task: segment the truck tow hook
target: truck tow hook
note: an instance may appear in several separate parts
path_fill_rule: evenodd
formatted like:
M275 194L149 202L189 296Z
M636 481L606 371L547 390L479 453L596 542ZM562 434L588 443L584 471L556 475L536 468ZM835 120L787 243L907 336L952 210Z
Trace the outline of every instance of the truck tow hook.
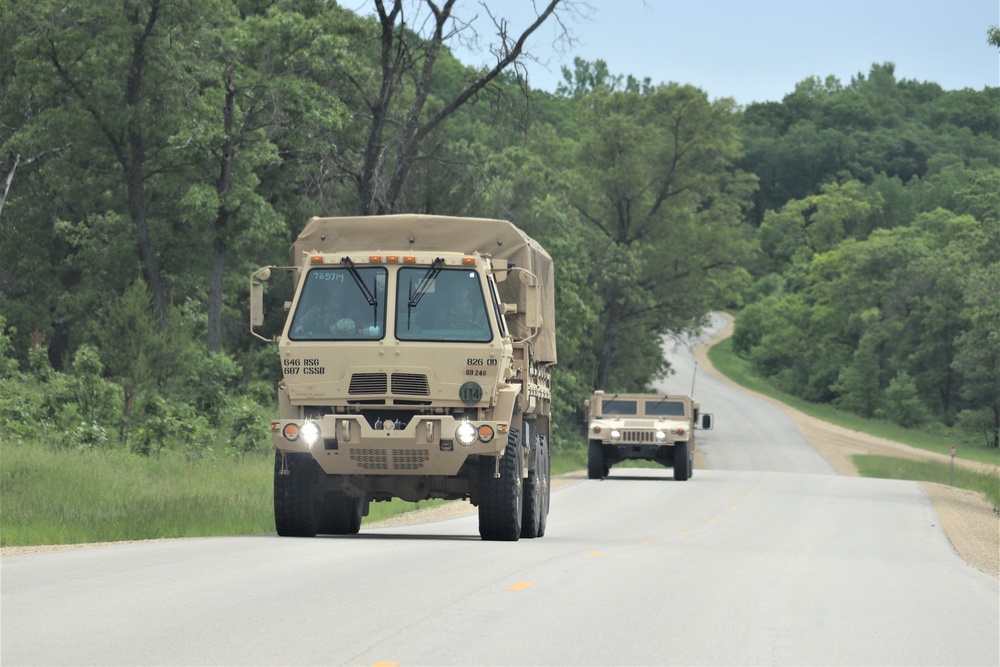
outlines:
M495 470L493 475L494 479L500 479L500 462L502 457L495 457Z
M286 454L283 450L281 453L281 467L279 471L279 476L286 476L290 475L290 471L287 466Z

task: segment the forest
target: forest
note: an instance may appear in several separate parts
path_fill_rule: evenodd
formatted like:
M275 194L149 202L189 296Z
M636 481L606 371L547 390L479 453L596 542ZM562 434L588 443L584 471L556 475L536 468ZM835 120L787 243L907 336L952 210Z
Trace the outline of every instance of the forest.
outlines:
M496 34L475 34L494 66L472 67L453 58L448 42L470 27L455 2L373 1L371 14L357 14L330 0L75 0L14 0L0 4L0 376L0 442L29 442L63 450L121 450L145 457L172 450L193 457L266 450L280 372L275 348L251 337L248 326L249 274L260 266L286 263L291 243L310 217L408 212L508 219L542 243L556 261L558 364L553 375L555 451L583 450L583 401L593 391L643 391L670 370L660 345L666 335L698 330L711 310L727 310L737 317L733 349L784 392L904 426L945 429L961 443L997 447L1000 423L1000 87L946 91L936 83L896 79L892 62L875 63L846 82L818 74L798 83L781 101L740 106L730 97L711 98L694 83L659 83L610 72L602 60L576 57L555 94L532 89L523 74L526 38L545 21L562 24L578 4L567 0L540 2L536 24L513 27L496 15ZM288 295L275 291L265 304L277 320Z

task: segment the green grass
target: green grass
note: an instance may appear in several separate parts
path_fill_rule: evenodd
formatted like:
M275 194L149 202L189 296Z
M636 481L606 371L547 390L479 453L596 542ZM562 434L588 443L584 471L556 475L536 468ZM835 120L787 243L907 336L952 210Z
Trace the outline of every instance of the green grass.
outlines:
M983 493L988 501L993 505L995 511L1000 512L1000 473L985 474L958 467L952 468L951 464L932 461L920 461L895 457L872 455L854 455L852 460L862 476L890 479L925 481L938 483Z
M717 370L741 386L780 401L806 414L843 427L899 442L918 448L946 455L950 455L950 447L957 437L944 426L936 425L923 429L909 429L883 420L869 419L840 410L830 405L811 403L784 393L776 389L766 380L754 374L747 361L737 356L732 350L731 339L727 339L712 347L708 353L709 359ZM957 458L1000 466L1000 451L994 448L963 444L957 447Z
M273 451L251 454L242 459L222 458L190 460L170 452L160 457L143 457L117 452L87 452L57 451L39 444L5 444L0 445L0 546L26 546L207 536L273 534ZM372 503L363 525L413 510L434 507L447 501L434 499L415 503L394 499L389 502ZM579 469L579 465L554 459L553 474Z

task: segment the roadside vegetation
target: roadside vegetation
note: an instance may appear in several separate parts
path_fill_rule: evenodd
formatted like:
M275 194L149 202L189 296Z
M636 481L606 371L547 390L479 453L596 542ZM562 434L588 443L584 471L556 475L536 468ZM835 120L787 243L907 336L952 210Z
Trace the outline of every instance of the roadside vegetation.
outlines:
M732 349L754 374L806 406L936 447L957 442L960 456L995 462L1000 436L1000 113L1000 88L947 91L936 83L897 79L893 62L877 63L845 82L818 72L795 85L782 101L739 105L723 92L610 72L603 61L576 57L557 92L534 91L519 74L517 31L495 6L503 31L482 53L488 68L455 60L446 41L470 25L469 7L430 13L429 3L415 2L410 13L356 11L322 0L292 2L37 0L0 9L0 93L0 304L0 540L103 539L116 535L270 531L271 461L267 428L281 375L274 347L250 336L247 324L249 273L262 266L288 263L288 245L311 216L410 212L510 219L549 250L555 265L558 357L552 383L553 473L586 465L584 400L595 390L645 392L668 367L659 343L665 334L695 330L711 310L739 311ZM278 335L291 285L277 285L265 295L265 336ZM567 27L578 4L549 0L539 18ZM28 516L44 536L27 538ZM93 520L82 516L91 501L100 506Z

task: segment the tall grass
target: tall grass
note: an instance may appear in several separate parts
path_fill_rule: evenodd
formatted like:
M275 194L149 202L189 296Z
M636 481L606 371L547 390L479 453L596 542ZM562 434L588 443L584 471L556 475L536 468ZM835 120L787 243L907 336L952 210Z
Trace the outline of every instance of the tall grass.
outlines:
M24 546L185 537L260 534L273 534L273 453L251 453L243 458L231 457L191 459L170 452L158 457L143 457L120 452L85 452L59 451L36 444L0 444L0 546ZM432 506L442 501L406 502L397 499L387 503L372 503L365 524L419 508Z

